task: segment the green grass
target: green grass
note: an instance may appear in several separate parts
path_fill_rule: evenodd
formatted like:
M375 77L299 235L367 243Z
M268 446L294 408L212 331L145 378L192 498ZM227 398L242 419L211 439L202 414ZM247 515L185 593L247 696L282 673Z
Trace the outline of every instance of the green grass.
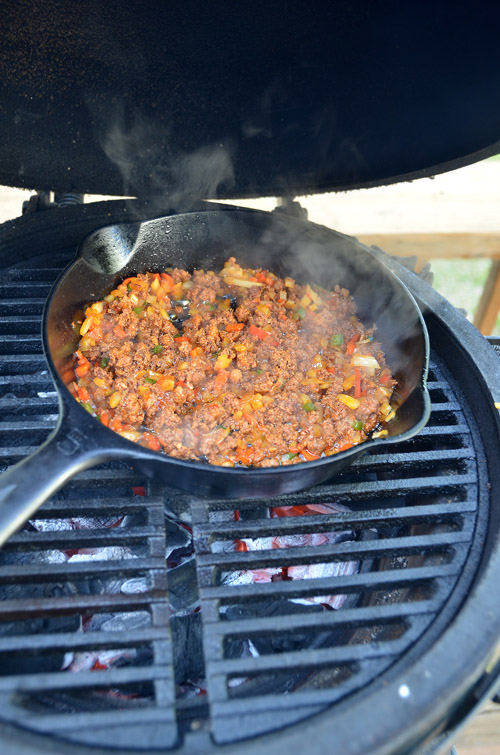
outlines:
M466 310L471 321L474 315L492 262L486 259L470 260L450 260L438 259L431 262L431 269L434 274L434 288L438 291L455 306ZM500 316L497 321L492 335L500 335Z

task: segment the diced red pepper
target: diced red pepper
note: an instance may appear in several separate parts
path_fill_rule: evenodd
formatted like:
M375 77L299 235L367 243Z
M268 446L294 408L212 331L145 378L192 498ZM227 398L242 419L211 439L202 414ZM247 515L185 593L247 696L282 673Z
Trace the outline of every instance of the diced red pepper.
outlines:
M176 344L185 343L190 343L190 339L188 337L184 336L179 336L181 337L176 337L175 336L174 341Z
M236 332L241 331L244 327L244 323L231 323L226 326L226 331L229 332Z
M253 453L253 449L250 447L243 448L238 448L236 452L237 459L244 464L248 466L249 460Z
M106 427L108 427L109 423L109 415L106 413L102 413L100 416L101 423Z
M113 331L117 337L122 338L127 338L128 335L122 326L118 325L113 328Z
M354 351L356 342L360 339L360 334L358 333L352 337L348 343L346 348L347 354L352 355Z
M229 374L226 369L222 369L217 372L217 375L214 382L219 387L220 387L224 386L227 382L229 378Z
M354 398L359 399L361 396L361 374L360 369L356 367L355 370L354 394Z
M90 397L88 391L85 387L81 386L78 386L76 390L77 390L77 394L79 399L84 403L89 401Z
M390 379L390 375L389 373L385 373L379 378L379 382L382 384L386 384L389 380Z
M334 367L329 367L325 369L327 370L326 371L331 374L336 374L336 368Z
M174 280L172 276L166 273L161 273L161 277L166 281L170 288L173 288L175 284Z
M353 447L354 444L352 443L345 443L337 449L338 452L345 451L343 450L347 450L352 447Z
M261 328L260 328L253 324L251 324L249 328L249 332L250 334L255 336L262 340L264 340L268 338L270 334L266 331Z
M309 452L306 448L301 451L302 456L308 461L311 461L320 459L321 457L320 455Z
M82 377L88 372L90 368L90 364L87 362L75 368L75 373L78 377Z
M144 433L143 438L148 448L155 451L160 451L161 445L157 438L153 435L149 433Z

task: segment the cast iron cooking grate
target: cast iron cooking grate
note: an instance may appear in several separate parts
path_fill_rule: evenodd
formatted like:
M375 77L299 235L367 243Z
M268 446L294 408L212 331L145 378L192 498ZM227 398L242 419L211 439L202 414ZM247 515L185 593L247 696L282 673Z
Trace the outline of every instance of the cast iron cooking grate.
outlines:
M482 452L475 422L457 384L435 352L428 379L433 409L429 424L413 441L367 455L335 479L308 491L269 500L206 501L149 483L124 465L114 463L82 473L45 504L30 525L10 539L0 554L0 719L75 742L132 749L173 748L189 729L191 738L211 735L216 743L232 742L294 723L335 703L340 706L359 690L395 675L435 640L463 601L478 566L488 507L480 492L488 484L477 458ZM52 283L68 257L57 257L5 270L0 287L0 407L0 464L5 468L39 446L57 420L57 399L43 358L39 333L42 308ZM173 671L175 649L171 642L165 545L165 511L190 512L196 553L196 573L201 609L206 686L196 697L182 696ZM62 670L66 653L117 648L133 651L134 658L106 668L72 672ZM274 538L338 532L346 533L336 544L279 548L269 547ZM352 565L334 577L288 578L292 568L334 563ZM344 506L340 513L272 517L272 511L319 504ZM81 631L89 617L141 615L136 629L125 623ZM96 548L116 548L116 557L109 560L68 559L68 554ZM104 522L98 529L62 529L65 522L78 516ZM117 583L144 580L142 592L122 592ZM346 596L338 611L321 605L326 597Z

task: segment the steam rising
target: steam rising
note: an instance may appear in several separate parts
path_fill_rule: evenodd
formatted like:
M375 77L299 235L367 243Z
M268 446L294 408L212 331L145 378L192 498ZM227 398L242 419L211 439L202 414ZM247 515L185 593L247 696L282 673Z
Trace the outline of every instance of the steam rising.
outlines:
M233 162L230 147L222 144L205 145L190 153L174 148L168 129L144 118L135 117L130 125L126 124L123 112L112 119L112 125L105 129L101 138L101 145L107 157L118 167L123 179L124 194L149 199L153 210L187 211L193 208L200 199L216 198L220 185L231 186L234 182Z

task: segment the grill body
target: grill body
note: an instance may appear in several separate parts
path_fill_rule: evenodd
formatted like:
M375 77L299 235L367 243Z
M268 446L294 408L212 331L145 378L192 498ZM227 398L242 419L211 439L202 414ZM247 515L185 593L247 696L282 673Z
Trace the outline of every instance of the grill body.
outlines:
M498 541L498 479L499 422L490 391L500 391L498 357L470 324L423 281L380 253L415 295L423 311L431 338L430 393L433 407L430 423L415 439L393 448L370 453L341 475L305 493L255 501L202 500L146 481L123 464L113 463L81 474L42 508L36 518L52 523L42 532L33 525L13 537L0 555L0 692L2 703L0 735L7 749L64 751L70 741L81 752L119 748L137 753L149 750L210 751L230 742L234 752L265 752L292 743L319 752L330 746L341 753L405 751L453 728L495 684L500 606L494 597L500 560ZM0 381L3 412L0 457L4 467L35 449L55 424L58 402L42 356L39 332L42 308L53 279L71 258L82 235L103 223L128 217L123 202L51 209L0 228L0 255L7 265L2 275ZM175 670L179 651L167 594L175 592L175 573L166 569L166 512L190 512L195 545L196 586L199 592L206 694L182 698ZM355 560L357 572L332 579L231 584L223 576L233 572ZM249 539L334 530L350 531L350 538L336 545L240 553L217 547L242 538ZM121 666L70 673L62 670L65 653L114 648L134 650L135 659ZM342 514L269 519L269 508L332 502L349 507ZM49 559L54 552L74 553L99 547L118 548L113 559L99 562ZM347 594L348 600L339 611L318 610L289 601L330 594ZM70 530L61 528L69 519L109 517L123 519L121 526ZM116 623L82 633L81 622L88 616L109 615ZM234 647L249 640L265 650L258 655L235 653ZM142 579L142 592L122 592L121 583ZM121 629L117 614L136 617L136 628ZM266 639L279 635L283 645L266 651ZM136 493L144 485L146 497Z

